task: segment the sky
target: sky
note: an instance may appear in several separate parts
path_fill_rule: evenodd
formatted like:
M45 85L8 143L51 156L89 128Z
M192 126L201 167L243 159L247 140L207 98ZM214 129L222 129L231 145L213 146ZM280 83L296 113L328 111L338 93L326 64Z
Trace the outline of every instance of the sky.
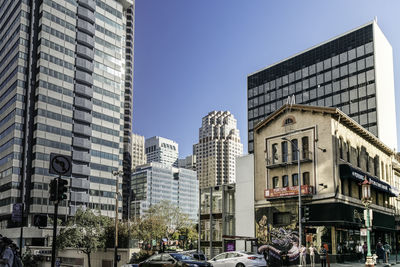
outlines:
M202 118L213 110L230 111L237 120L237 124L244 147L244 154L247 154L247 75L371 21L376 16L380 27L393 48L396 101L400 101L400 67L399 63L400 51L400 0L338 0L332 1L308 0L136 0L135 31L133 131L148 138L154 136L161 136L176 141L179 146L179 157L183 158L192 154L193 144L197 143ZM398 142L400 145L400 105L396 105Z

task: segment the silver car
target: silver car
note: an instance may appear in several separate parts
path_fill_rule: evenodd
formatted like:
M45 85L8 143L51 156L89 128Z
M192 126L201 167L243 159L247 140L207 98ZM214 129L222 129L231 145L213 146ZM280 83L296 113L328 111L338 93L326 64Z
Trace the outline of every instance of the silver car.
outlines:
M251 267L266 266L266 262L263 255L257 254L252 252L238 251L228 252L222 253L216 256L207 262L211 263L215 267Z

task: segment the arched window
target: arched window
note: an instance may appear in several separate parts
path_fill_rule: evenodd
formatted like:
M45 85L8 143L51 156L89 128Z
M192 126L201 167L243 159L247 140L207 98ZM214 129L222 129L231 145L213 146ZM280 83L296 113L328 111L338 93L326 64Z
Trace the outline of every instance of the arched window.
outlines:
M303 175L303 185L310 185L310 173L308 172L304 172Z
M298 157L297 151L298 147L298 141L297 139L293 139L291 145L292 160L295 161L297 161Z
M303 159L308 159L309 153L309 139L306 135L305 137L302 137L302 155Z

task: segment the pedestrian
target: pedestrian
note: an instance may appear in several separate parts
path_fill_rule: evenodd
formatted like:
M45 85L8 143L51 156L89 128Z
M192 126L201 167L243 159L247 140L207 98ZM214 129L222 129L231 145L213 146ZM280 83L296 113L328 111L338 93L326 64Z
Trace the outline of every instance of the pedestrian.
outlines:
M319 251L320 259L321 263L321 267L326 267L326 263L327 251L323 245L321 245L321 247Z
M305 266L306 266L306 252L307 250L305 246L301 245L300 248L300 265Z
M379 259L380 259L384 260L382 261L385 262L384 259L383 246L381 242L381 239L378 239L378 243L376 245L376 253L378 257L377 259L377 263L379 263Z
M359 244L358 242L357 248L357 252L359 261L361 262L364 257L364 254L363 256L364 252L363 247L360 242Z
M337 252L338 262L340 263L342 262L342 258L343 248L341 243L338 243L337 248Z
M364 262L366 262L366 260L368 249L367 244L365 241L362 247L363 249Z
M13 265L14 254L13 253L10 247L8 246L7 241L8 238L2 237L0 239L0 267L9 267Z
M315 255L316 249L313 245L312 242L309 247L310 260L311 266L311 267L315 267Z
M387 263L389 263L389 260L391 251L391 247L386 241L383 247L386 261L385 259L386 264Z

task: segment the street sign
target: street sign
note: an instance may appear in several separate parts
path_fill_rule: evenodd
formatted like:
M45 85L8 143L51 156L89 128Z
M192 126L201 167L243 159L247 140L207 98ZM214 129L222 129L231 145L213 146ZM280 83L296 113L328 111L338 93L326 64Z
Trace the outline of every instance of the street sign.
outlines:
M71 176L72 172L71 156L68 156L59 154L51 153L50 156L49 168L49 172L50 174L54 174L62 176Z
M365 228L360 228L360 236L367 236L367 229Z
M12 221L15 222L22 222L22 211L23 207L22 203L15 203L14 205L13 203L12 217Z

